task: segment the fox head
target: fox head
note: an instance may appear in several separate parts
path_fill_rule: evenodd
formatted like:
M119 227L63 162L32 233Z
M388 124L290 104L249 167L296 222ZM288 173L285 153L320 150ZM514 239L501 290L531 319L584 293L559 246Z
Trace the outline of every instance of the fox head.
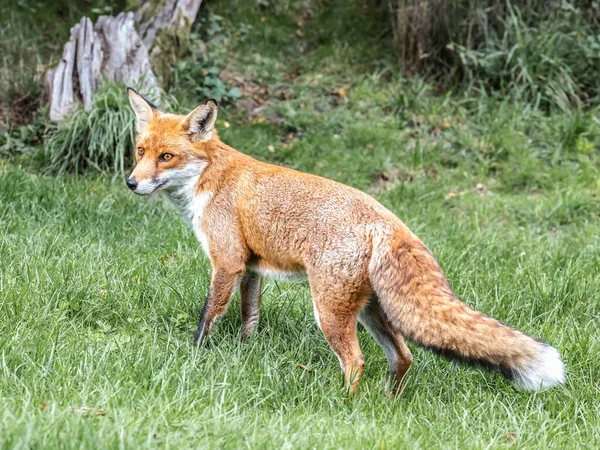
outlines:
M146 195L167 188L177 188L197 179L208 165L210 161L210 143L217 114L217 102L211 99L185 116L163 113L154 105L139 94L133 88L128 88L129 101L135 113L136 121L136 158L137 164L126 183L135 194Z

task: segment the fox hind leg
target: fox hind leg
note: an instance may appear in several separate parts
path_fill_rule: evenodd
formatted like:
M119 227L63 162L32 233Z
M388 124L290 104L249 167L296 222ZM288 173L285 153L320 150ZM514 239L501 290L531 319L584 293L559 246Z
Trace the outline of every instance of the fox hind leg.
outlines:
M354 393L364 369L364 358L358 342L356 330L358 315L368 296L362 293L352 291L344 288L334 289L330 286L325 287L324 283L319 285L311 281L311 288L313 299L316 319L328 343L339 359L350 394Z
M246 340L251 335L259 320L262 279L261 275L255 272L247 271L243 277L240 286L240 299L242 322L242 340Z
M373 296L370 301L360 312L358 319L361 324L368 330L384 351L390 367L391 393L394 396L400 393L406 374L412 363L412 355L401 334L394 331L391 327L381 307L377 298Z

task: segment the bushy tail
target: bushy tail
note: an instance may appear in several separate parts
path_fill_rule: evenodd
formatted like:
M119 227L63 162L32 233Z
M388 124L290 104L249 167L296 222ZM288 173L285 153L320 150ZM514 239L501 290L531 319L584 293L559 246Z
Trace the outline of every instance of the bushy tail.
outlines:
M454 295L440 267L431 252L411 233L403 230L392 243L379 246L374 252L369 269L372 284L381 304L392 326L408 338L421 345L444 355L479 364L500 372L523 388L533 390L551 387L565 382L565 370L558 351L540 340L504 325L496 320L474 310L463 303Z

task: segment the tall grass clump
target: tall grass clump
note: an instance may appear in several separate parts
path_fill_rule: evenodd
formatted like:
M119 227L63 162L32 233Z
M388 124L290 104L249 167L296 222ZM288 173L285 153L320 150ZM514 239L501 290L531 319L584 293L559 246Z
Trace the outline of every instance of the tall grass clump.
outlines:
M133 160L133 150L135 135L134 117L127 99L124 86L109 86L94 96L92 111L86 111L81 108L77 109L68 120L49 129L45 143L45 151L47 162L47 170L51 173L59 173L68 172L78 174L90 169L106 173L123 174Z
M453 33L456 21L457 3L444 0L389 0L388 4L392 17L393 44L401 59L403 67L407 73L431 73L433 68L430 62L434 61L448 64L448 59L445 53L446 47L454 38Z
M597 75L600 69L600 2L573 0L550 1L534 0L458 0L450 2L438 0L390 0L393 21L393 40L405 70L411 73L419 73L446 80L461 81L470 86L513 94L523 100L538 104L544 108L558 107L562 110L592 104L600 98L600 81Z

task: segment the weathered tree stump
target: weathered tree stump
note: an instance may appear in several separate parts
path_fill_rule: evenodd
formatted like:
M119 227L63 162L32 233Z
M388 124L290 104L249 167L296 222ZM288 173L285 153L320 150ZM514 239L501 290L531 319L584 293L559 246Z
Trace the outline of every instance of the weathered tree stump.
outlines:
M149 50L152 66L161 83L168 84L170 66L171 62L182 55L182 51L187 48L191 27L197 15L203 0L145 0L135 14L136 21L139 25L139 31L144 43Z
M115 17L111 16L100 16L94 26L91 20L85 16L71 30L70 40L64 46L62 58L57 67L48 71L46 79L49 95L49 116L51 121L59 121L70 115L80 102L87 111L91 109L94 92L101 88L103 80L113 83L121 83L136 86L152 99L156 99L162 91L154 66L158 67L161 78L165 78L171 58L179 56L181 48L185 45L202 0L145 0L137 12L121 13ZM139 34L136 30L136 22L139 26Z

